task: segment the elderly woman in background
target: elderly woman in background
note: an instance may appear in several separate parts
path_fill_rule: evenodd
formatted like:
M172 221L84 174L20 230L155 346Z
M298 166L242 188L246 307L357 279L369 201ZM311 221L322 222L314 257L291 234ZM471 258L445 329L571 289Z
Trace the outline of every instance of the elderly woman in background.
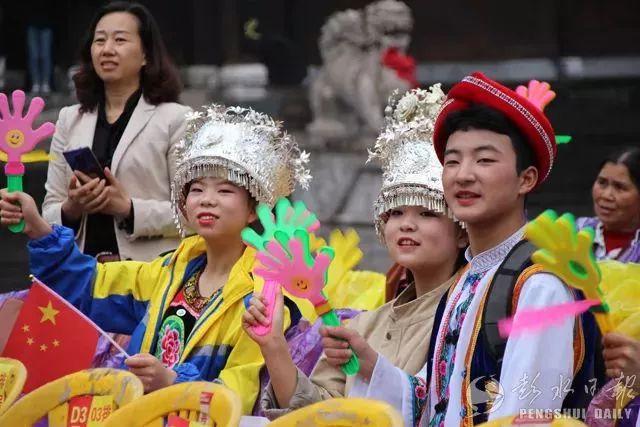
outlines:
M592 227L596 230L594 252L599 260L615 260L625 263L640 263L640 148L633 147L620 150L607 157L601 167L592 189L592 195L596 217L586 217L577 219L579 228ZM627 393L640 393L640 342L630 337L615 332L604 335L602 342L603 361L607 377L612 380L603 385L594 397L587 412L587 424L594 427L629 427L639 425L640 397L630 401L620 415L620 419L599 416L605 411L616 408L616 399ZM627 390L615 387L618 381L628 386Z
M596 231L595 242L595 254L598 259L612 259L622 262L640 262L640 148L634 147L621 150L612 154L603 162L592 189L592 196L596 217L584 217L578 219L578 228L591 227Z
M79 104L63 108L60 113L50 151L55 157L49 166L42 216L49 222L68 226L76 230L76 240L84 253L98 257L103 262L120 259L151 260L163 252L177 247L178 233L172 219L170 199L170 184L175 171L177 145L184 133L187 108L177 103L181 87L177 72L168 55L155 20L145 7L137 3L113 2L101 8L92 22L81 52L81 68L74 78ZM92 178L79 171L72 171L61 153L81 147L90 147L103 167L105 176Z

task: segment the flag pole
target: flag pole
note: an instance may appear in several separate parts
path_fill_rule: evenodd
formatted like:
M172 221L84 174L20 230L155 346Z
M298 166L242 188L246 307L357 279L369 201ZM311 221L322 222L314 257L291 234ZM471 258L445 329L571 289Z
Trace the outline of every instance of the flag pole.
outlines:
M117 349L128 358L132 357L118 344L117 344L115 340L105 332L102 329L98 328L103 337L104 337Z

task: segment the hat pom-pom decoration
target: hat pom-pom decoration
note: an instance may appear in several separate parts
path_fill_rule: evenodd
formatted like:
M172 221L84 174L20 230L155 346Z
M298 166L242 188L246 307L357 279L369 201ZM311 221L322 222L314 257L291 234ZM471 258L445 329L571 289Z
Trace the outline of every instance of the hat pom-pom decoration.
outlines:
M549 83L535 80L530 80L527 87L521 85L516 88L516 93L525 98L541 111L544 111L544 108L556 97L556 93L551 88Z
M544 111L548 104L556 98L556 93L551 88L550 84L546 82L542 82L535 80L530 80L527 86L520 85L516 89L516 93L526 99L541 111ZM568 135L556 135L556 144L564 144L569 143L572 139L572 137Z

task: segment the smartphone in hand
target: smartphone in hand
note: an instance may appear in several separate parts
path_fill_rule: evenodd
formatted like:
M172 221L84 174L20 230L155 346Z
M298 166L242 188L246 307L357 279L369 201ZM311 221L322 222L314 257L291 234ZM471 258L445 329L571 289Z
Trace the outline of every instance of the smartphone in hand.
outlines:
M104 173L104 169L100 164L92 150L88 147L82 147L74 150L66 151L62 153L70 167L74 171L80 171L92 178L106 179Z

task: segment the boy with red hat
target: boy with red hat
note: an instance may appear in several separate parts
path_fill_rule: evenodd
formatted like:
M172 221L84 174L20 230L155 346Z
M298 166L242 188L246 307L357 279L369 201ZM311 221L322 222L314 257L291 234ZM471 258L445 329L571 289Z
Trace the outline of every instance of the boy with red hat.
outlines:
M467 426L504 416L528 414L530 409L543 409L549 414L564 407L586 408L584 385L593 375L593 348L595 344L595 329L592 318L582 321L571 318L541 334L530 334L504 339L497 332L497 321L504 317L518 315L518 310L542 307L571 302L575 296L561 280L529 262L533 247L524 238L526 196L548 177L556 156L555 132L541 109L555 96L547 84L535 82L514 92L478 72L465 78L451 89L437 119L433 136L436 152L443 165L443 183L446 200L456 218L466 225L470 243L466 255L470 266L441 302L435 323L428 362L421 374L412 377L392 365L382 355L378 357L371 372L361 372L351 394L385 400L400 409L407 425L442 426Z

